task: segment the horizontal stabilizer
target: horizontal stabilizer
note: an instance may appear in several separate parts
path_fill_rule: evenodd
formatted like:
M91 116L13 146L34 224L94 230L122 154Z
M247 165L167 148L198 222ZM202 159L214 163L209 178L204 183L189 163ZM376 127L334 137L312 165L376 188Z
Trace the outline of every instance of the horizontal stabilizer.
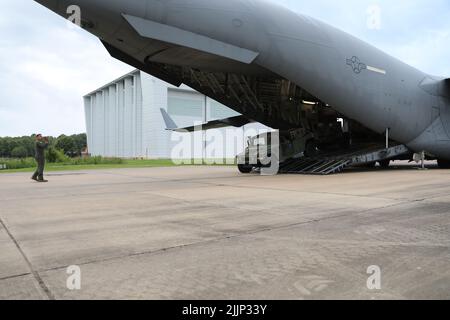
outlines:
M192 132L201 130L205 130L218 129L228 127L241 127L254 122L250 120L243 116L237 116L225 119L211 121L201 125L182 128L178 128L174 121L170 116L164 109L160 109L167 128L166 130L177 132Z
M250 64L258 57L259 53L216 40L205 36L174 27L138 17L126 14L122 15L140 36L180 46L189 48L208 53L223 57L243 63Z

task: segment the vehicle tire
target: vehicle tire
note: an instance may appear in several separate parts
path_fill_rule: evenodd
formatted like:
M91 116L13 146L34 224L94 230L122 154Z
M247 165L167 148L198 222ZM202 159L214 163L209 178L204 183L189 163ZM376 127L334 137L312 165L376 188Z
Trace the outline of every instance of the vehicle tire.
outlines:
M313 138L306 143L304 155L307 157L312 157L316 156L319 152L318 144Z
M450 161L448 160L438 159L438 164L439 168L444 169L450 169Z
M390 165L391 160L381 160L383 161L379 161L379 163L380 167L384 168L388 168Z
M246 165L240 165L242 164L238 165L238 169L240 173L247 174L251 173L253 171L253 167Z
M372 163L368 163L362 166L365 168L374 168L376 166L376 162L370 162Z

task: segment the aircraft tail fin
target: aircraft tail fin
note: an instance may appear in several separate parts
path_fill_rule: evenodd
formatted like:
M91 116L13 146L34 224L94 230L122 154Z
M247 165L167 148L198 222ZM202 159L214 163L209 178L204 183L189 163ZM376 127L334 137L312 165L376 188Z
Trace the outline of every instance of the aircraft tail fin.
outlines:
M161 108L160 110L166 126L166 130L173 131L177 130L178 128L178 126L176 124L167 112L167 111Z

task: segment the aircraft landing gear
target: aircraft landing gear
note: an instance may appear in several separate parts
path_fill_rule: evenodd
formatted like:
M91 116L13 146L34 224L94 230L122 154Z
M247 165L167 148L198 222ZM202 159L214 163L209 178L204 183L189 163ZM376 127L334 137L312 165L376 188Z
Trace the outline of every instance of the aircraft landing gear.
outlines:
M381 160L383 161L379 161L380 167L384 168L388 168L390 165L391 160Z
M450 169L450 161L448 160L438 159L438 164L439 168L444 169Z
M244 174L248 174L252 172L253 171L253 167L246 165L239 164L238 167L239 172Z

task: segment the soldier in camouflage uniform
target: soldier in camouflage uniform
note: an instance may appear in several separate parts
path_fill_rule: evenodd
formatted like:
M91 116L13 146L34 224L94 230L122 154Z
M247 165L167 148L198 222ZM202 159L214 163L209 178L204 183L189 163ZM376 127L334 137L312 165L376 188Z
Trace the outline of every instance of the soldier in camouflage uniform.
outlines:
M37 169L33 175L31 180L34 180L38 182L49 182L46 180L44 180L45 155L45 150L48 146L49 145L48 138L44 138L41 134L37 134L39 135L36 135L35 150L35 157L37 164Z

